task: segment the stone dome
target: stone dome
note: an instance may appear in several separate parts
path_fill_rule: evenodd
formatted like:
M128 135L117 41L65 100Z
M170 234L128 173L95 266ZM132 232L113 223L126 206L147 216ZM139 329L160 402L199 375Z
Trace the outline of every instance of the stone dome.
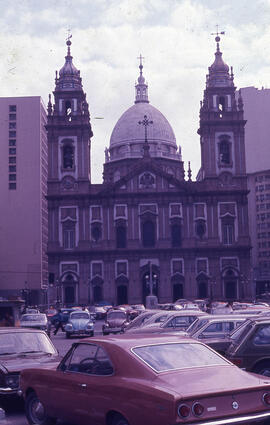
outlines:
M143 145L145 141L145 127L138 122L143 121L145 114L148 120L154 123L147 126L147 140L149 144L151 156L163 156L179 160L179 155L177 152L177 148L175 136L172 128L165 116L157 109L148 103L140 102L130 107L120 118L114 128L110 140L110 160L116 160L125 157L142 157L143 153Z

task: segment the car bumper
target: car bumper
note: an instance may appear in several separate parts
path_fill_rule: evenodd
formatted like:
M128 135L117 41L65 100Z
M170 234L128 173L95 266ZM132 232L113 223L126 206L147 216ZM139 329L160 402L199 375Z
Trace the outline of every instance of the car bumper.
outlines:
M267 422L264 422L270 419L270 411L266 411L268 412L259 413L228 418L214 420L200 421L196 421L196 425L234 425L247 424L251 425L256 424L262 424ZM188 421L184 423L186 424L184 425L194 425L194 422L190 422Z
M0 387L0 395L1 395L18 394L19 388L4 387Z

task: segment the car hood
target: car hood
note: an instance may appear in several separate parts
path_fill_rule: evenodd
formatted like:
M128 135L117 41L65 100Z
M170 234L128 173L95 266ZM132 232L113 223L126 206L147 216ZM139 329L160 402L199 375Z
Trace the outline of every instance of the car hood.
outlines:
M118 327L122 325L126 320L127 319L110 319L106 321L109 325L111 327Z
M177 397L182 396L186 397L198 395L205 395L210 393L229 392L251 388L264 384L270 386L270 379L266 378L261 379L256 375L251 374L244 371L235 366L228 365L223 366L219 366L199 367L166 373L161 373L156 379L155 383L157 387L166 388L169 392L173 391Z
M73 328L73 329L77 330L81 329L85 329L85 328L88 324L92 324L92 322L88 320L82 319L75 319L77 320L72 320L67 323L70 324L71 324Z
M22 355L17 357L7 356L0 358L0 365L9 372L15 372L30 368L56 368L61 360L61 357L57 355L50 356L45 354L37 357L37 355L33 353L29 354Z
M22 327L35 327L46 326L47 324L46 322L32 321L28 321L26 322L21 322L20 325Z

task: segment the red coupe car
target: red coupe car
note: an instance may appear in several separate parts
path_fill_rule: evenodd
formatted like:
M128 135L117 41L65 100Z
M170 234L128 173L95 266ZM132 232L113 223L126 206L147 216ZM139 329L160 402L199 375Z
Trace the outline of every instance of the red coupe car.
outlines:
M177 425L181 424L208 425L247 424L261 424L270 419L270 379L241 370L201 342L184 337L180 339L176 336L142 335L125 334L117 336L93 338L74 344L56 369L30 369L22 371L20 383L25 401L27 419L30 424L43 425L55 424L56 418L80 425Z

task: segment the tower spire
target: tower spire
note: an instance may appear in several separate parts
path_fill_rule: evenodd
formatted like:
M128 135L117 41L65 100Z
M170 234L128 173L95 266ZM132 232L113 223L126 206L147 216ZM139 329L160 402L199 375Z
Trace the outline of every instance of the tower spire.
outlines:
M140 55L138 58L140 61L139 70L140 68L140 74L138 78L138 83L135 83L135 103L149 103L148 96L148 86L146 82L142 72L143 68L142 60L144 59L141 54Z

